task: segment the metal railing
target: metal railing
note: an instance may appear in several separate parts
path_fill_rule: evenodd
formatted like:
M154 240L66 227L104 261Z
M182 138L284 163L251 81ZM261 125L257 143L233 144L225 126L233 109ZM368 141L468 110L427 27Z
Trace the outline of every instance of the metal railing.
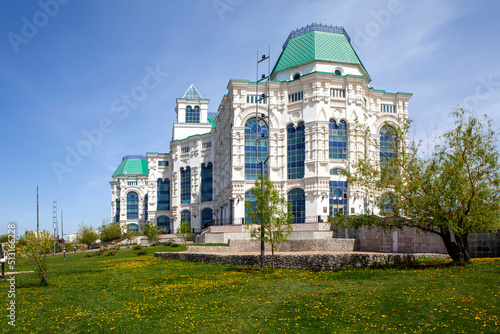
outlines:
M289 41L289 40L296 37L307 33L313 31L318 31L334 33L340 34L344 34L350 44L350 38L343 26L336 26L323 24L313 23L307 26L292 31L283 45L283 51Z

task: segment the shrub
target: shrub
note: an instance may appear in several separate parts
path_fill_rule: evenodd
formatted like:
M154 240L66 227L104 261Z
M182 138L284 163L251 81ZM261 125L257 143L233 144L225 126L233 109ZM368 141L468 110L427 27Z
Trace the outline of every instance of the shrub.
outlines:
M150 247L157 246L157 245L158 244L154 243L150 245Z
M171 241L167 241L169 242L164 243L164 246L172 246L173 243Z
M171 243L171 245L169 246L174 247L179 247L179 244L175 243Z
M138 250L142 249L142 246L140 245L135 245L133 248L133 250Z
M112 256L117 255L115 254L119 251L116 249L112 249L107 251L106 251L104 255L107 256Z
M141 250L136 254L139 255L146 255L147 253L147 249L145 248Z

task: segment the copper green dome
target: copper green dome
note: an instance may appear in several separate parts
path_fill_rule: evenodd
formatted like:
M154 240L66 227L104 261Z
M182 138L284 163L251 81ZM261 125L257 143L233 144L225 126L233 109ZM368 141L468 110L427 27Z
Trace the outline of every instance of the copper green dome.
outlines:
M122 160L118 167L115 171L112 176L114 177L119 176L138 176L142 175L147 176L149 173L146 156L136 155L132 155L128 156L124 156Z

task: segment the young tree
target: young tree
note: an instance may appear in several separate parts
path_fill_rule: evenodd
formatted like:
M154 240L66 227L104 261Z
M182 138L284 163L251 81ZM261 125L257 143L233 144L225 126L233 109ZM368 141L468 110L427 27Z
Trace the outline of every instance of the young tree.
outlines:
M247 202L245 203L250 221L246 221L246 226L250 231L252 239L263 241L271 245L272 259L272 269L275 270L275 261L274 252L278 245L287 240L292 231L292 222L294 218L292 211L292 206L291 202L287 202L286 198L280 196L279 192L274 186L270 180L264 178L260 175L251 191L256 200L255 203ZM264 190L262 193L262 182L264 182Z
M131 243L134 238L141 235L138 231L136 231L128 230L127 232L123 234L123 238L124 236L126 238L128 242L127 244L127 248L129 248Z
M184 220L185 221L181 221L176 231L176 236L183 240L184 244L193 237L194 233L191 232L192 230L190 223L188 221Z
M99 234L95 232L92 226L93 225L86 225L82 222L79 227L78 232L78 241L83 244L87 246L87 250L88 249L99 239Z
M54 242L53 237L49 232L45 231L38 233L34 231L27 231L24 236L20 237L18 245L19 257L19 261L26 261L34 264L36 274L40 277L40 284L44 285L48 285L48 273L46 259L47 254L51 253Z
M159 237L159 235L158 226L152 221L149 222L149 223L145 225L144 230L144 234L147 238L148 242L152 243L158 241Z
M372 160L358 159L358 168L348 175L348 180L352 185L359 186L367 190L369 196L377 196L382 215L377 216L369 212L356 217L339 216L334 218L336 224L358 227L367 227L398 228L409 227L436 234L441 237L450 256L456 263L470 263L470 256L468 248L468 236L470 232L493 231L500 228L500 196L499 153L496 144L497 136L493 128L493 121L485 115L480 118L465 110L458 108L452 113L455 127L436 139L440 144L424 158L419 150L421 144L412 142L408 145L394 145L395 155L383 157L382 169ZM406 137L407 127L394 131L399 141Z
M99 229L99 233L100 239L102 243L110 242L121 238L122 237L121 233L121 229L119 223L109 223L109 219L103 219L101 228L100 226Z

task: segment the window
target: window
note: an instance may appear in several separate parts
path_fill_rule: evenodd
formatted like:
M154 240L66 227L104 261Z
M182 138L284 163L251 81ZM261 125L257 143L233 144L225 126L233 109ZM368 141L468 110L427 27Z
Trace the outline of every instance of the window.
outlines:
M331 90L330 88L330 96L336 98L345 98L345 89L336 89L332 88Z
M288 179L299 179L304 177L305 144L304 128L304 123L300 122L296 129L292 124L288 125L287 130L287 161Z
M146 194L144 198L144 219L147 220L148 216L148 194Z
M334 75L338 76L343 75L343 71L342 68L339 67L334 70Z
M304 190L303 190L299 188L291 189L288 193L288 201L292 203L293 207L292 212L294 216L294 220L293 223L304 223L305 221L305 195Z
M116 209L115 222L119 222L120 220L120 200L118 199L115 200Z
M138 218L138 195L136 192L132 191L127 194L127 219L132 220L137 220Z
M386 125L380 130L380 164L382 171L382 177L388 173L395 173L395 170L393 169L389 171L384 170L388 168L390 163L389 160L396 157L397 148L398 144L398 139L395 130L392 126Z
M264 97L263 99L262 96L252 95L247 95L247 103L256 103L258 99L260 105L261 104L265 104L267 103L267 99Z
M210 226L213 225L213 213L212 209L208 208L206 208L202 210L201 214L202 224L202 228L205 228Z
M200 114L200 110L199 106L195 106L193 110L191 107L192 106L187 106L186 109L186 123L199 123Z
M329 194L329 215L344 215L348 214L348 200L347 191L348 185L346 181L341 181L339 180L342 175L342 169L335 168L330 171L331 179L329 182L330 193Z
M207 149L212 147L212 143L211 141L207 141L202 143L202 147L203 149Z
M251 118L245 123L245 180L256 180L261 171L260 165L256 159L256 152L260 162L267 158L267 140L268 130L267 125L264 121ZM267 176L267 162L264 167L264 172ZM257 137L266 139L257 141Z
M336 120L330 120L329 127L329 159L347 159L347 134L346 130L347 126L345 121L341 121L337 124Z
M139 230L138 224L132 223L133 224L128 224L127 229L128 232L138 232Z
M391 193L386 193L381 196L380 201L380 215L383 216L389 216L394 214L395 200L394 195Z
M191 201L191 182L190 167L186 167L188 168L181 168L180 173L181 171L181 203L184 204L189 204Z
M256 198L252 193L250 190L245 193L245 202L250 202L253 207L255 204ZM249 223L252 223L252 221L249 215L248 210L245 203L245 221ZM255 223L259 223L261 222L257 222Z
M157 182L157 210L161 211L162 210L170 210L170 181L167 177L164 181L162 179L158 179Z
M181 222L183 221L187 221L191 226L191 214L189 210L183 210L181 213Z
M213 184L212 171L213 171L212 164L210 161L207 165L203 164L202 163L201 178L201 202L205 202L212 201L212 182Z
M171 233L170 228L170 218L166 216L161 216L157 218L157 221L158 231L163 234L169 234Z
M137 181L128 181L127 184L129 186L137 186Z
M391 104L381 104L381 112L392 113L396 113L396 106Z
M303 99L303 93L301 90L300 92L292 93L288 95L289 97L289 102L293 102L298 101Z
M181 147L181 153L188 153L190 151L190 147L188 146L183 146L185 147Z
M300 79L301 75L300 73L295 73L293 76L293 80L297 80Z
M158 166L169 166L169 162L167 161L158 161Z

